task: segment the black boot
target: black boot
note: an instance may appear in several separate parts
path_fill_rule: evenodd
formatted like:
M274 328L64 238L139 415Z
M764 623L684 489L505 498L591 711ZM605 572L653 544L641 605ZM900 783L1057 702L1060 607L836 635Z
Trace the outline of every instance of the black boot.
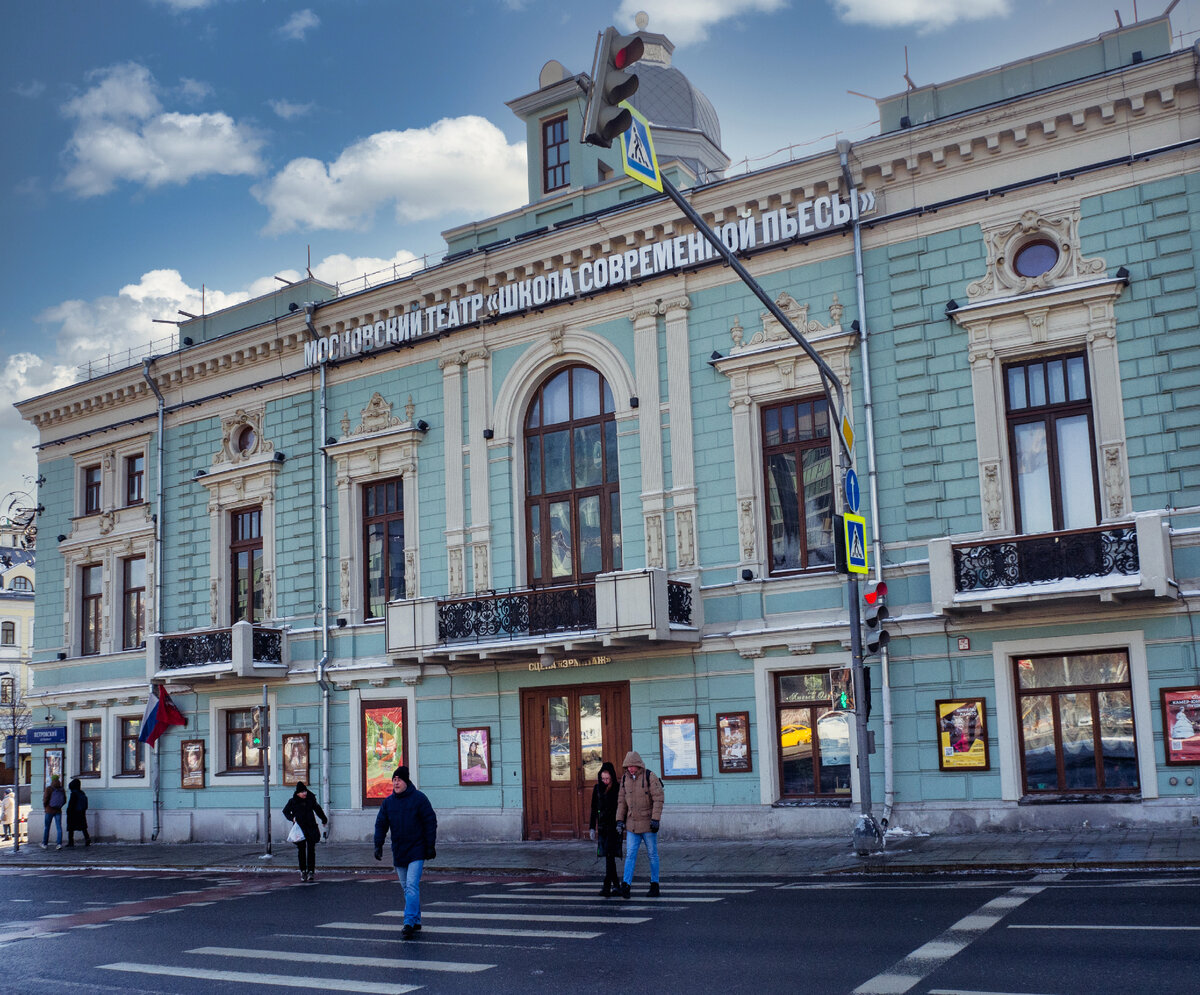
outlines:
M622 898L629 899L631 894L631 888L629 884L622 881L620 885L620 891Z
M601 897L607 898L611 897L611 886L609 880L606 878L599 893Z
M659 884L658 882L652 882L647 893L647 897L654 898L659 897L660 893Z

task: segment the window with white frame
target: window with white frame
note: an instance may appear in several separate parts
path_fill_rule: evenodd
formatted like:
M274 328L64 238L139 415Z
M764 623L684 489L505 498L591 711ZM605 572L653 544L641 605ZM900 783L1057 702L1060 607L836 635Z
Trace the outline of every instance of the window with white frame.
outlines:
M133 649L145 646L146 640L145 616L146 576L146 558L142 556L121 559L122 583L122 649Z
M79 617L80 651L81 655L94 655L101 653L101 640L103 632L103 589L102 584L103 568L101 564L87 564L80 569L80 612Z
M80 506L82 516L98 514L102 511L102 466L99 462L83 467L81 471L81 501Z
M144 502L145 498L145 453L135 453L125 457L124 489L125 505L130 506Z
M15 622L9 621L5 621L0 624L0 645L11 646L16 645L16 626Z
M832 566L834 558L834 533L833 466L827 401L823 397L780 402L764 406L761 413L769 569L772 574Z
M144 748L139 738L141 730L141 716L121 716L116 719L119 731L119 776L125 777L144 776L145 772L144 759Z
M77 722L78 772L79 777L94 778L100 777L102 768L102 733L103 723L101 718L87 718Z

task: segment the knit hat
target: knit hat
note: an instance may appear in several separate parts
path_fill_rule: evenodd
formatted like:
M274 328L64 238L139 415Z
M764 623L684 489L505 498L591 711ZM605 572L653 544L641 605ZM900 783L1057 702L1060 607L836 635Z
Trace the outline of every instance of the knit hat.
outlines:
M307 787L304 781L298 781L295 787L295 793L307 792Z
M409 768L405 765L401 765L396 768L392 776L394 778L398 777L406 783L411 783Z

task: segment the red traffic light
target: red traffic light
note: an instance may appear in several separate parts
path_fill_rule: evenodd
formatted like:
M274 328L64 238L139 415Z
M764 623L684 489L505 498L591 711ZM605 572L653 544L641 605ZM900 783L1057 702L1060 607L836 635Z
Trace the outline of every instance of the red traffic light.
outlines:
M623 70L629 65L641 59L644 53L644 43L640 37L635 37L632 41L614 53L613 62L617 69Z
M879 600L886 599L887 593L887 586L885 582L878 582L872 591L867 592L863 595L866 603L873 605Z

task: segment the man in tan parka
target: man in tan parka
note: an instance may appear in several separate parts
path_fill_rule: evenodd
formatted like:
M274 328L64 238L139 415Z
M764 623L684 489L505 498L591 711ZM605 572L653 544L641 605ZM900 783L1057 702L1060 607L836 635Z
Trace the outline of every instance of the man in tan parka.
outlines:
M622 897L629 898L638 851L644 842L649 858L651 883L646 897L658 897L660 893L657 839L664 799L663 782L646 768L638 752L630 751L623 762L624 772L621 779L616 814L618 831L627 831L629 842L621 887Z

